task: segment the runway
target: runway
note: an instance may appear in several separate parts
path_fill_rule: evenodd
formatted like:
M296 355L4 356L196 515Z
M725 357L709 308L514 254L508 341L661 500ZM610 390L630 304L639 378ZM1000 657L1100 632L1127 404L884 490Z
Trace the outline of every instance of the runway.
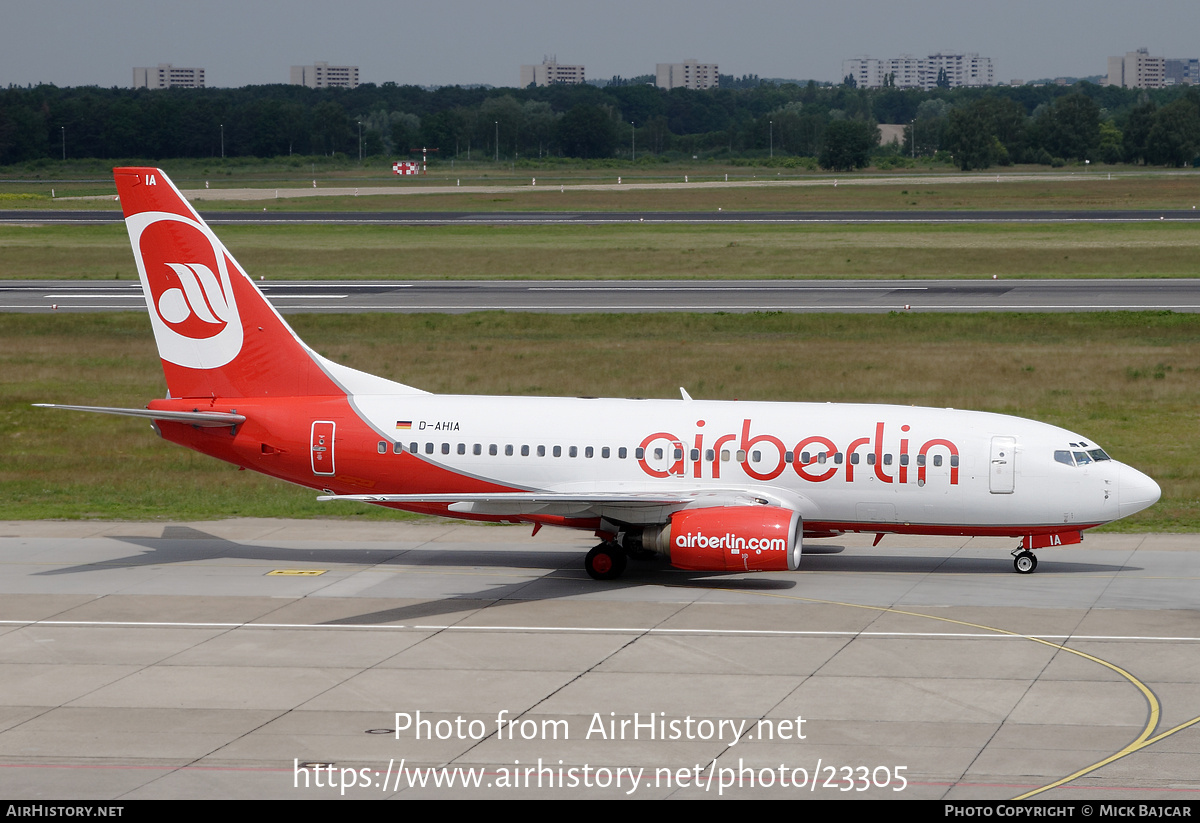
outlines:
M494 310L562 313L597 312L821 312L876 313L896 311L937 312L1056 312L1161 310L1192 313L1200 310L1200 279L1173 279L967 280L914 280L596 281L306 281L257 283L274 305L283 314L309 312L434 312L457 313ZM53 313L146 310L140 286L131 281L0 281L0 312Z
M211 225L257 224L262 225L478 225L536 225L638 223L667 224L866 224L889 223L921 224L992 223L1083 223L1184 222L1200 221L1200 209L1129 210L984 210L860 211L704 211L675 212L651 211L600 212L596 211L447 212L417 211L319 212L268 211L265 207L262 211L215 212L200 210L201 216ZM83 225L118 223L123 219L117 210L0 210L0 224Z
M0 523L0 787L9 799L267 798L316 799L346 797L655 797L1012 799L1071 778L1035 798L1195 803L1200 794L1200 707L1199 541L1191 535L1098 535L1068 549L1044 550L1036 575L1014 575L1006 541L888 537L873 549L868 536L808 542L800 573L716 576L637 564L617 583L592 582L579 566L588 538L548 528L532 540L525 528L328 521L233 520L216 523Z

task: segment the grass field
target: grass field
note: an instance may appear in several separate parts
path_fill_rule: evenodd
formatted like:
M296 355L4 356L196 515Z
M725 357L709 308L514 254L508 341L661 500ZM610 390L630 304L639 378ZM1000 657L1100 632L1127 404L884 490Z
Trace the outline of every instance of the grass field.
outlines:
M1200 471L1193 459L1200 394L1200 316L1158 313L1054 315L598 315L570 316L487 313L461 316L429 315L294 316L296 330L327 357L435 392L675 397L683 385L695 398L894 403L983 409L1034 418L1080 432L1159 481L1165 494L1158 506L1108 528L1131 531L1194 531L1200 529ZM0 518L200 519L225 516L344 516L349 510L316 503L313 493L253 475L160 441L139 421L30 408L34 401L139 407L164 391L148 320L142 313L0 317ZM365 509L353 517L395 517L394 513Z
M225 244L256 279L424 279L853 278L1196 277L1200 272L1200 222L1120 224L881 225L781 226L744 225L618 225L393 227L381 226L224 226L217 229ZM0 226L0 279L70 278L133 280L136 275L123 225L107 226Z
M197 206L203 210L317 210L340 211L381 210L495 211L562 210L642 211L791 210L1098 209L1190 209L1200 205L1200 174L1192 170L1170 171L1134 167L1010 168L967 173L945 168L881 173L866 171L838 174L784 169L735 167L708 164L612 168L560 167L525 169L476 163L460 169L437 167L427 176L402 179L388 173L388 166L308 172L291 168L232 167L224 171L191 163L166 164L166 171L182 189L208 189ZM0 209L118 209L110 168L57 174L46 169L44 179L30 179L29 174L0 174ZM390 187L395 195L305 197L250 201L221 198L222 188L308 189L315 180L320 188ZM432 193L430 189L454 187L450 193ZM659 188L637 189L629 184L650 184ZM498 193L480 188L512 187Z

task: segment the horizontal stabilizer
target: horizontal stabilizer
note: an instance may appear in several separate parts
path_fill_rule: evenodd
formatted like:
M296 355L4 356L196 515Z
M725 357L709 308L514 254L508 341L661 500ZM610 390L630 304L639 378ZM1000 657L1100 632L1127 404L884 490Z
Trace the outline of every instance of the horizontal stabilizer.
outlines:
M51 408L145 418L156 420L187 423L202 427L214 427L235 426L246 421L246 417L240 414L223 412L206 412L166 411L158 410L48 404L32 404L37 407Z

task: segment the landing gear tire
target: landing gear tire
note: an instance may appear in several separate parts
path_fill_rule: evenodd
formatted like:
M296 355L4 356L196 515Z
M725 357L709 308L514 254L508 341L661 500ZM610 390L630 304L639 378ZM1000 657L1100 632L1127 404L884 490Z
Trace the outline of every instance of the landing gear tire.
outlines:
M585 557L584 566L588 575L595 580L613 580L619 578L626 568L628 558L620 547L610 543L603 543L591 549Z
M1036 556L1030 552L1025 550L1014 554L1014 568L1017 573L1022 574L1031 574L1036 570L1038 563Z

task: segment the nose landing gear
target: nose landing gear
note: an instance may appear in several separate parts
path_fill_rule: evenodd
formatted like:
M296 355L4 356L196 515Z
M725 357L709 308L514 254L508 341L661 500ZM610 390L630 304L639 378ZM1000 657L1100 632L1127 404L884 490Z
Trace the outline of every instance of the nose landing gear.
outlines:
M1036 570L1038 563L1036 556L1031 552L1022 548L1018 548L1011 553L1014 558L1014 568L1017 573L1022 574L1031 574Z

